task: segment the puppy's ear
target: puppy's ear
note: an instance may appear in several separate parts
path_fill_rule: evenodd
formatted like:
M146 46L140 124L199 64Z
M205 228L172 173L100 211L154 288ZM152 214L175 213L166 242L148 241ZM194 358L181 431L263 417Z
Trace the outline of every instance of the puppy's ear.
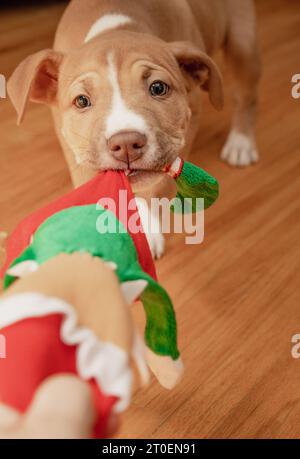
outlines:
M217 66L211 58L204 52L203 52L193 44L189 42L173 42L168 44L182 71L189 75L195 81L206 91L208 91L210 100L213 106L218 110L222 109L224 104L223 87L223 83L222 76Z
M59 69L63 58L62 54L50 49L45 49L27 57L24 61L20 63L10 78L7 85L7 90L11 100L18 114L18 125L22 121L28 100L40 103L52 104L56 99Z

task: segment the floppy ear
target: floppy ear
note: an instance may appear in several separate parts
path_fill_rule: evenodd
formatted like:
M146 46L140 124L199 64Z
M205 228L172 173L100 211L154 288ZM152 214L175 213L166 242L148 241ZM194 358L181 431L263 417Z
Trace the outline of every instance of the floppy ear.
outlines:
M24 61L20 63L10 78L7 84L7 90L11 100L18 114L18 125L22 121L28 100L40 103L52 104L56 99L59 68L63 58L62 54L50 49L45 49L27 57Z
M176 58L181 69L191 77L206 91L208 91L210 100L214 107L219 110L223 108L224 101L223 92L223 83L222 76L217 66L211 58L192 43L182 41L184 42L175 42L169 43L169 47Z

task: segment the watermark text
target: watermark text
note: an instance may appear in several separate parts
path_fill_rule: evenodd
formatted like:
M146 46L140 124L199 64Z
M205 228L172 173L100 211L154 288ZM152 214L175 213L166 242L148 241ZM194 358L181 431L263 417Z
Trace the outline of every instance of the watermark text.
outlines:
M6 340L5 336L0 334L0 359L5 359L6 357Z
M6 80L4 75L2 74L0 74L0 98L5 99L6 97Z
M292 77L291 82L293 85L291 92L292 97L295 99L299 99L300 97L300 74L294 74Z
M101 198L97 204L97 209L100 210L104 208L110 212L102 212L97 219L96 228L100 234L111 233L111 234L122 233L129 231L132 234L143 232L147 234L170 234L171 232L189 235L185 239L186 244L199 244L203 242L204 236L204 199L200 198L186 198L182 199L176 198L170 200L166 198L151 198L149 205L144 198L128 199L127 190L120 190L117 203L113 198Z

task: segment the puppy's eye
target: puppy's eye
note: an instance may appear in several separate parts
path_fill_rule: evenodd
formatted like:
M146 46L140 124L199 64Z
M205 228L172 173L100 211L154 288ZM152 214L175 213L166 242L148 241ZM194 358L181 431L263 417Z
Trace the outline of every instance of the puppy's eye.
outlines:
M160 97L166 95L169 91L170 88L169 87L165 82L158 80L154 82L151 85L149 89L150 93L153 97Z
M80 109L83 109L91 106L91 102L88 96L84 95L78 95L74 100L74 102L73 102L76 107Z

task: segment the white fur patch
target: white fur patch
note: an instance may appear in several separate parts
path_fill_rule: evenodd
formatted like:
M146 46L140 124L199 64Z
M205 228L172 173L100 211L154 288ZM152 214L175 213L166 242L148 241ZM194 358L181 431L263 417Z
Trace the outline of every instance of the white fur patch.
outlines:
M108 30L116 28L123 25L128 24L132 22L131 18L125 15L121 14L106 14L98 19L91 27L85 38L84 43L88 42L96 36Z
M248 166L253 163L257 162L259 157L256 146L255 141L252 136L248 136L234 129L230 133L221 153L221 159L227 162L232 166L240 167L244 167Z
M113 54L111 53L107 56L108 66L108 78L113 91L112 100L112 105L109 116L106 121L106 131L105 133L107 140L113 135L123 130L130 130L137 131L145 135L147 131L147 125L143 117L131 110L127 107L121 93L117 75L117 70L113 58Z
M136 203L140 217L142 226L150 248L153 259L159 259L163 255L165 247L165 240L164 236L161 231L161 226L159 216L155 215L155 213L151 212L146 202L143 198L136 197Z

